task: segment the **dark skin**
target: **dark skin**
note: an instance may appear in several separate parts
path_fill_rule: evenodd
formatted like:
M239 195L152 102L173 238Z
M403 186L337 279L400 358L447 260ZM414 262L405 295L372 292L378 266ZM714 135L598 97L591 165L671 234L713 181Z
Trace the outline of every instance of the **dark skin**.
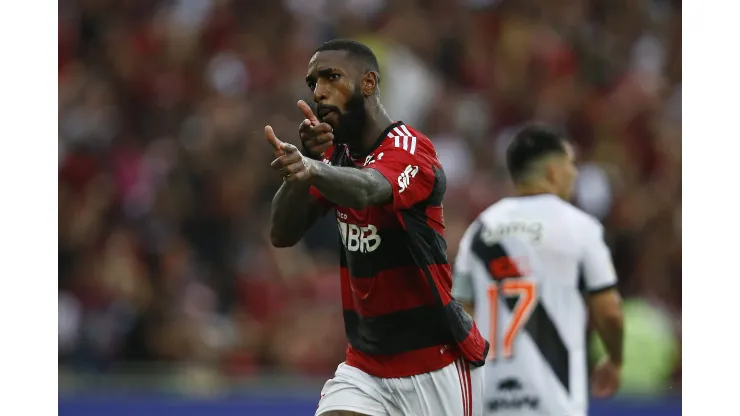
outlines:
M353 152L365 153L370 150L379 136L392 122L380 103L378 92L378 74L363 67L361 62L344 51L322 51L315 54L309 62L306 80L318 109L317 118L305 102L299 101L298 106L305 117L299 128L299 135L309 154L305 156L297 147L279 140L269 125L265 127L266 138L273 148L276 159L271 163L271 167L283 177L284 183L273 198L271 237L273 245L277 247L288 247L296 244L324 211L317 201L309 195L309 189L312 184L330 201L340 206L356 209L392 203L392 188L387 179L374 169L330 166L317 160L334 140L346 143ZM360 112L349 108L353 98L361 105ZM342 137L334 137L341 130ZM359 127L355 129L348 129L350 125Z

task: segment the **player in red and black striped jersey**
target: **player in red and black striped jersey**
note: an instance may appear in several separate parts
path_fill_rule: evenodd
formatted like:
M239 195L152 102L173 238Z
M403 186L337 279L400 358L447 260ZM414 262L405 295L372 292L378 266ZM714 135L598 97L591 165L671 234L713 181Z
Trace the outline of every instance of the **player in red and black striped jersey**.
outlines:
M277 156L271 165L285 180L273 201L271 238L275 247L293 246L320 215L334 209L342 245L340 256L342 300L346 334L349 342L346 360L323 389L316 415L482 415L482 376L480 372L488 347L471 318L451 296L451 270L446 254L442 201L445 191L445 175L432 144L427 137L401 121L393 121L380 104L378 62L368 46L353 41L335 40L320 46L310 61L306 80L317 106L317 118L305 102L297 104L306 117L299 129L303 150L279 140L268 125L264 131Z

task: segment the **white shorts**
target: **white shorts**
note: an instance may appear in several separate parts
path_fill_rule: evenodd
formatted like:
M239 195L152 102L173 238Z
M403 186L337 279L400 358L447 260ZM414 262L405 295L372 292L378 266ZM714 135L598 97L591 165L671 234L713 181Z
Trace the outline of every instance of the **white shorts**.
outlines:
M381 378L372 376L356 368L343 363L339 365L334 377L325 383L315 416L319 416L329 411L350 411L369 416L483 416L483 398L484 373L483 368L472 367L461 358L446 367L429 373L401 378Z

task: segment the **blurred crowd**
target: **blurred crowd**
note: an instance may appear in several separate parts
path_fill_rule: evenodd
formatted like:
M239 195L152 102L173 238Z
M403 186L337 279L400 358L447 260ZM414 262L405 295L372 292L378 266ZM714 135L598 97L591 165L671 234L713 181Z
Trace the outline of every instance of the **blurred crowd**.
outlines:
M450 258L454 258L459 237L472 219L488 205L511 192L502 157L513 129L533 119L563 127L577 144L581 168L575 203L604 222L625 298L640 301L665 327L673 351L680 350L681 288L681 2L667 0L59 0L59 361L78 370L104 371L132 363L200 363L234 376L272 372L326 374L342 360L346 344L339 304L337 228L329 216L318 223L300 245L290 249L272 249L267 236L270 202L281 181L268 167L273 155L261 132L270 123L282 140L298 143L298 99L311 100L304 82L307 63L316 46L334 37L354 38L371 46L379 58L382 73L381 98L391 116L421 130L433 140L448 176L445 212ZM680 381L680 358L664 377Z

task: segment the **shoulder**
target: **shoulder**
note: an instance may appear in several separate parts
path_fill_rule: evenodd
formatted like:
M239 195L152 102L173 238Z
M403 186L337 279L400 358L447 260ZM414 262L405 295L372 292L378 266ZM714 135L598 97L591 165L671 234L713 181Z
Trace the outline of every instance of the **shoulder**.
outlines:
M430 139L425 135L411 126L399 121L396 125L391 127L379 146L376 150L376 153L392 150L394 151L398 150L407 153L411 156L427 156L437 158L436 151Z
M506 218L506 213L510 211L514 202L507 198L504 198L487 207L484 211L480 213L475 222L482 226L489 226Z
M564 201L557 201L558 204L563 213L563 217L567 219L573 233L577 234L585 241L591 241L595 238L601 238L604 228L600 221L595 217L589 214L568 202Z

